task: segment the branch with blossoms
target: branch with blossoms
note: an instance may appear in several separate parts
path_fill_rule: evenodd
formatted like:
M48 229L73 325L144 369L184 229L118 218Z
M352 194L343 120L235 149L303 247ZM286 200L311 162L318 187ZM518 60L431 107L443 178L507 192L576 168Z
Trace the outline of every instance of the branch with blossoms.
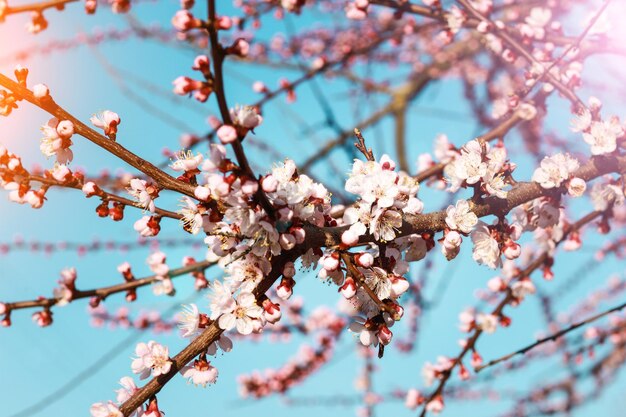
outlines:
M214 263L205 260L197 262L192 258L187 258L185 267L170 270L166 265L164 257L152 256L153 261L151 267L159 272L145 278L136 278L132 272L129 264L125 263L119 266L118 270L124 279L125 283L87 290L78 290L76 286L77 272L74 268L63 270L61 274L60 286L54 290L54 297L47 298L41 297L34 300L11 302L0 302L0 315L4 316L0 324L4 327L11 326L11 315L13 311L30 308L43 308L41 312L34 313L33 318L42 328L52 324L52 314L51 307L56 306L62 306L80 299L89 298L89 305L94 308L111 295L117 293L126 292L126 301L136 301L138 288L168 280L189 274L193 275L195 279L195 285L198 290L208 287L208 282L203 272Z
M550 270L551 260L550 252L546 251L540 255L523 270L519 270L506 282L499 277L489 282L490 288L495 292L504 292L505 295L490 314L479 314L475 316L470 313L463 313L461 317L463 329L474 330L472 335L463 341L463 348L458 356L453 359L444 359L440 364L427 366L427 373L433 375L429 379L440 379L436 388L426 399L420 395L415 395L416 391L412 391L412 397L415 401L414 405L425 404L420 415L424 416L429 411L443 410L443 399L442 395L445 387L454 370L458 365L461 379L469 379L469 373L462 363L465 356L472 351L472 366L476 369L480 369L482 359L476 349L476 344L482 333L494 333L499 322L501 326L509 327L511 320L502 313L506 305L516 305L522 302L527 295L534 293L535 289L534 285L529 278L532 272L540 268L544 269L544 277L551 280L552 274ZM561 239L555 242L555 246L564 241L568 235L577 231L582 227L601 216L602 212L596 211L589 214L570 226L564 226ZM511 251L515 252L519 249L509 246Z
M38 2L13 6L9 4L10 0L0 0L0 23L4 22L7 17L11 15L26 13L30 13L31 17L31 21L26 26L27 31L34 34L40 33L48 28L49 23L44 16L44 12L50 9L55 9L59 11L63 11L67 5L79 1L77 0L45 0ZM125 13L129 11L131 6L131 0L112 0L107 2L111 7L112 13ZM99 0L85 0L84 7L86 14L95 14Z
M423 0L424 5L384 0L337 2L238 2L244 18L219 15L216 1L208 0L206 20L193 14L194 1L184 1L171 22L186 45L209 50L193 59L192 69L201 75L200 81L181 76L174 81L174 92L217 106L206 154L180 149L171 164L158 166L128 149L120 115L107 110L89 120L95 129L82 122L54 100L49 88L41 83L29 88L27 68L17 66L14 79L0 74L0 115L10 116L27 101L54 117L44 125L41 153L56 160L53 168L38 172L26 170L19 157L0 147L0 183L13 201L41 208L49 189L80 189L88 197L100 198L97 215L122 221L126 205L145 210L133 227L143 237L158 238L162 218L179 220L182 231L201 236L207 248L206 261L185 260L182 268L169 269L164 252L153 252L146 261L155 275L137 280L126 263L120 266L123 284L85 291L76 289L76 270L65 269L53 297L0 304L6 326L13 310L36 307L35 322L44 327L52 322L51 308L89 296L94 307L111 294L126 291L127 301L134 301L137 287L152 284L157 295L174 295L172 278L192 272L198 289L210 287L209 306L187 305L178 323L189 344L176 354L155 340L137 344L130 371L146 382L141 388L125 376L116 402L96 403L91 408L92 417L162 416L157 396L178 372L196 386L216 383L219 371L209 356L231 351L234 342L227 334L257 335L281 320L300 278L295 269L316 270L320 279L337 289L339 300L350 308L350 318L328 315L317 349L307 349L269 378L253 375L242 380L246 391L255 398L291 389L331 360L334 345L346 326L365 349L378 348L379 358L393 345L395 326L407 313L413 333L417 330L423 287L407 279L412 262L433 262L435 247L442 260L451 261L472 241L471 258L478 264L493 269L503 268L522 256L523 236L534 233L539 247L533 262L488 284L496 304L491 313L462 312L462 328L471 333L458 356L426 367L426 375L440 383L426 398L414 390L407 392L407 407L423 406L422 413L443 411L447 383L457 368L462 381L470 376L462 361L470 351L475 370L481 367L476 344L480 336L512 323L503 311L535 293L530 274L539 268L550 281L558 244L577 250L581 245L580 228L598 219L601 234L625 225L618 212L624 201L626 158L622 152L626 135L622 121L604 111L598 98L580 99L583 60L596 40L588 40L609 2L605 2L579 36L564 36L559 21L552 21L553 6L462 0L446 8L437 0ZM302 165L288 158L260 176L252 167L249 141L266 119L260 112L274 98L285 93L288 104L296 100L296 89L320 75L336 74L350 81L350 89L367 89L390 96L387 103L343 129L322 95L316 96L323 108L326 126L337 136L300 154ZM444 75L458 78L483 135L456 147L444 134L435 140L434 156L421 155L417 175L410 173L408 124L411 104ZM547 112L546 99L556 90L571 108L573 129L589 147L590 158L559 152L538 159L538 165L525 183L515 161L525 159L509 152L512 130L519 127L525 145L538 156L545 151L530 138L539 129ZM329 11L343 10L350 21L338 23L329 34L318 28L285 41L253 42L253 35L235 30L251 19L254 25L271 10L279 15L305 13L308 7ZM276 91L254 79L253 89L264 96L254 104L229 106L227 90L228 61L245 61L265 65L284 57L295 57L288 67L301 73L292 81L280 80ZM105 178L88 178L70 167L74 159L73 141L81 136L137 171L110 185ZM334 205L330 189L307 172L324 157L328 163L340 147L349 157L361 153L365 159L355 159L343 188L354 197L348 205ZM390 116L395 123L395 155L378 153L375 145L368 149L360 130L377 125ZM587 194L595 210L572 225L566 222L564 207ZM447 190L453 197L443 210L426 206L421 188L425 185ZM371 414L378 400L373 388L373 349L366 352L365 411ZM361 63L377 62L403 68L371 83L361 75ZM157 201L163 192L181 199L182 209L175 211ZM209 285L203 270L216 263L225 273ZM131 2L114 0L113 7L125 12ZM553 151L561 142L546 140L541 144ZM345 145L354 132L358 139L354 147ZM400 349L410 349L410 343L395 340ZM554 389L572 390L567 380ZM404 293L415 292L408 303ZM493 103L491 116L485 103ZM202 141L189 139L189 147Z
M625 308L626 308L626 303L623 303L586 319L573 324L566 328L549 336L542 338L531 344L511 353L489 361L486 363L475 367L475 371L479 372L486 368L490 367L510 359L517 355L523 355L527 352L545 343L554 341L570 332L604 317L613 313L618 312Z

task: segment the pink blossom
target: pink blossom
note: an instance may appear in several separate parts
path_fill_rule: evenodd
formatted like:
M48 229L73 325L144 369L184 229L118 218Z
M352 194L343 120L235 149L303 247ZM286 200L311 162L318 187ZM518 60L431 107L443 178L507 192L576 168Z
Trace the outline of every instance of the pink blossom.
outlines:
M194 70L200 71L204 74L209 74L210 72L210 60L208 56L206 55L198 55L194 60L194 62L192 68Z
M216 382L218 375L218 370L214 367L209 362L204 359L198 359L200 360L195 360L193 366L187 365L182 368L180 372L183 377L187 379L195 385L200 385L204 387L208 384L212 384Z
M184 32L196 28L202 27L203 23L200 19L195 18L193 14L187 10L178 10L173 18L171 22L175 29L179 31Z
M123 414L116 405L111 402L106 403L95 403L90 407L90 411L91 417L123 417Z
M106 110L96 115L92 116L90 120L93 125L103 130L105 135L114 140L115 140L118 129L118 125L122 122L118 114L108 110Z
M233 120L233 123L244 128L252 130L261 124L263 120L262 116L259 115L257 109L251 106L243 106L237 105L232 109L230 109L230 115Z
M168 348L153 341L137 344L135 351L137 358L134 359L131 367L134 374L139 374L140 379L146 379L150 374L154 377L164 374L166 374L170 371L172 363L169 357L169 352Z
M250 45L249 44L245 39L241 38L239 38L228 48L228 52L232 54L236 55L240 57L246 57L249 53L250 49Z
M222 125L217 131L217 135L222 143L225 144L231 143L237 140L238 135L236 130L233 126L229 125Z
M98 186L93 181L89 181L84 184L82 188L83 193L89 198L90 197L101 194L102 192Z
M122 388L116 390L116 399L118 404L122 404L129 399L139 391L139 389L132 378L127 376L121 378L119 382ZM139 416L142 411L142 407L138 407L135 411L131 416Z
M35 97L41 100L50 96L50 92L48 87L44 84L36 84L33 88L33 93Z
M229 330L236 327L238 332L245 335L251 333L253 329L253 321L260 318L263 313L263 309L256 304L256 300L253 294L249 293L241 293L237 298L236 303L233 307L232 311L224 313L218 320L219 327L225 330Z

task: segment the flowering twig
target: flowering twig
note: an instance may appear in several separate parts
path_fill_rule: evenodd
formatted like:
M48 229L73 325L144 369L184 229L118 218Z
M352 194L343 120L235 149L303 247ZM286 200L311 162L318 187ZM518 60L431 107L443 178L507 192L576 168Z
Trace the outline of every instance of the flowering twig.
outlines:
M477 373L484 369L492 366L504 361L506 361L517 355L522 355L540 345L550 341L554 341L570 332L615 312L621 311L622 309L626 308L626 303L622 303L607 310L575 323L561 330L546 337L540 339L535 342L524 347L516 351L493 360L474 368Z
M211 51L213 60L214 80L214 89L223 123L227 125L232 125L230 113L226 100L223 78L223 63L226 52L219 42L218 37L215 5L215 1L208 0L208 15L209 19L208 26L209 37L211 45ZM256 178L250 166L241 143L242 137L238 137L232 144L238 163L244 173L254 180ZM258 187L255 196L259 203L270 217L274 217L274 209L261 187Z
M88 290L76 290L73 294L72 300L95 297L97 297L102 300L113 294L127 291L152 284L163 277L156 275L152 275L147 277L136 279L130 281L115 285ZM22 301L5 303L6 308L8 313L14 310L39 307L50 308L58 303L60 299L52 298L40 298L35 300ZM174 278L193 272L202 271L214 264L205 260L181 268L173 269L168 272L168 278Z
M104 201L113 201L121 203L128 206L145 210L145 206L134 200L129 199L100 189L98 196ZM48 178L36 175L30 175L27 180L37 182L50 186L80 190L82 189L82 185L77 183L63 183L52 178ZM183 216L179 213L155 207L154 214L164 217L180 220Z
M143 387L120 406L120 410L125 417L129 416L140 406L159 392L176 374L181 369L195 357L207 349L207 347L217 340L224 330L219 327L216 321L210 321L203 332L178 354L172 358L172 366L168 373L153 378ZM269 275L265 276L253 290L254 297L258 299L269 290L274 283L281 275L282 267L285 263L298 257L302 253L301 248L297 248L282 256L275 261L272 266L272 270Z
M109 152L158 182L161 188L176 191L182 194L193 197L195 188L193 185L180 181L166 173L151 163L128 150L117 142L106 137L100 134L77 119L61 107L49 96L41 99L35 97L33 93L25 87L12 80L6 76L0 73L0 85L6 88L12 92L20 99L25 100L46 111L60 120L67 120L73 122L75 133L79 134Z
M360 130L358 128L354 128L354 133L357 138L357 142L354 144L357 149L365 156L366 160L371 161L375 161L375 159L371 148L368 149L366 146L365 141Z
M466 354L471 351L474 350L477 342L483 332L482 328L476 328L472 336L468 338L461 352L453 360L450 366L443 374L436 389L429 395L419 416L424 417L427 413L426 405L431 401L439 396L443 393L447 382L452 375L452 371L461 364ZM555 243L557 246L565 240L569 234L579 229L597 218L604 212L594 211L583 217L575 223L569 226L564 232L562 237ZM513 276L512 280L518 279L529 276L533 272L544 264L549 257L549 252L545 251L534 259L525 269L519 271ZM515 299L510 286L507 286L505 297L501 300L491 313L491 315L498 317L509 303Z

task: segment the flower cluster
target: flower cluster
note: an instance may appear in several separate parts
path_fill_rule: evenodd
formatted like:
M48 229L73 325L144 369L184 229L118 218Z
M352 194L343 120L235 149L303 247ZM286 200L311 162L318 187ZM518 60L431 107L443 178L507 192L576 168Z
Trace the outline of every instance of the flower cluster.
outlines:
M562 183L572 179L572 175L579 167L579 162L568 154L562 154L560 153L553 156L544 158L541 162L540 167L535 170L532 177L532 180L539 183L543 188L548 189L560 187Z
M350 176L346 182L345 189L349 192L359 196L359 201L352 207L345 210L343 221L345 225L350 225L349 229L342 234L342 242L350 246L356 244L360 237L368 233L374 236L377 241L387 242L395 239L397 230L402 226L404 214L419 214L423 209L423 204L416 196L419 189L418 182L405 173L395 171L395 163L387 155L383 155L379 162L355 160Z
M172 363L169 357L169 349L165 346L159 344L154 341L151 341L147 343L140 343L136 346L135 353L137 356L133 361L131 366L133 373L138 374L141 379L145 379L151 375L154 377L168 373L171 369Z
M42 126L41 131L43 132L44 136L41 141L40 150L46 157L55 156L56 160L59 164L66 164L72 161L73 157L73 154L70 148L72 144L71 138L74 133L74 126L72 122L67 120L60 121L56 118L51 118L47 124Z
M230 111L230 117L232 120L232 125L224 124L217 129L217 135L223 144L232 143L240 137L243 138L248 132L253 130L262 123L263 118L258 113L257 108L250 106L243 106L237 105L232 109Z
M175 94L183 96L187 95L191 96L193 94L194 98L200 102L206 102L213 91L213 81L210 69L210 60L208 56L204 55L200 55L195 58L192 69L200 72L204 77L206 81L200 81L184 76L180 76L173 81L174 89ZM186 11L182 13L190 13Z
M452 153L446 140L438 140L436 153L442 154L449 161L445 167L444 174L448 183L450 192L456 192L462 187L473 187L477 196L485 195L498 197L503 199L507 197L507 192L506 188L511 174L516 166L508 161L506 149L501 145L493 146L475 139L467 143L457 152Z

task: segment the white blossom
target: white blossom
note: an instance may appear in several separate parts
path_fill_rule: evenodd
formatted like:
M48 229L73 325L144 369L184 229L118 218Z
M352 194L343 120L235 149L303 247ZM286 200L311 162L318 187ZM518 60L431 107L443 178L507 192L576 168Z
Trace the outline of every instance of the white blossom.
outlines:
M450 229L460 231L464 233L470 233L472 229L478 221L476 214L472 212L468 200L460 200L456 202L455 206L449 206L446 210L446 216L445 221Z
M558 187L566 180L579 168L579 164L577 160L573 158L568 154L562 154L560 153L553 156L544 158L541 162L540 167L535 170L532 177L532 181L537 182L544 188L547 189Z
M494 269L501 266L500 250L498 242L493 238L487 225L480 220L471 234L471 239L474 244L473 253L473 259L479 263Z

